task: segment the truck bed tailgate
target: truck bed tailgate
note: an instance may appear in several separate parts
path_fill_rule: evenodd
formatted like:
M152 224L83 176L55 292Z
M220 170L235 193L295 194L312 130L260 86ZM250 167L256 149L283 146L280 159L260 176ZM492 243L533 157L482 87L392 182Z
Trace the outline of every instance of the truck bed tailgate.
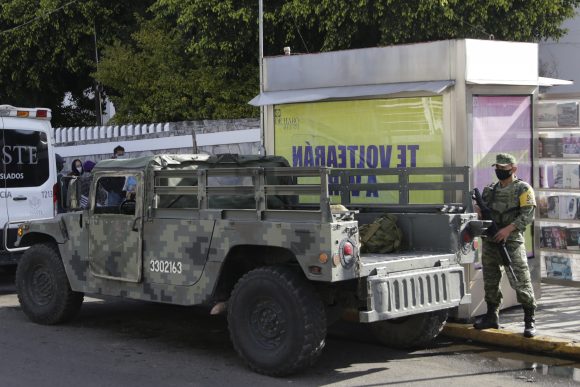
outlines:
M359 313L360 322L370 322L401 317L455 307L461 303L470 302L470 295L466 291L463 266L454 263L455 255L420 252L411 252L392 254L368 254L361 257L361 272L367 273L367 310Z

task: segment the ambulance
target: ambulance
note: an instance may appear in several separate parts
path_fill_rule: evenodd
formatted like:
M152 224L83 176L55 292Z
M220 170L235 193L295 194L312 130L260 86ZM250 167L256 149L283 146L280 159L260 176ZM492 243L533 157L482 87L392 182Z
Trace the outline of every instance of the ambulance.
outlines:
M55 155L52 143L51 116L51 110L44 108L23 108L6 105L0 105L0 156L2 160L0 167L0 223L3 227L0 238L0 265L12 264L17 261L19 254L23 249L14 247L18 223L24 220L45 219L53 217L55 213L55 201L53 194L57 178Z

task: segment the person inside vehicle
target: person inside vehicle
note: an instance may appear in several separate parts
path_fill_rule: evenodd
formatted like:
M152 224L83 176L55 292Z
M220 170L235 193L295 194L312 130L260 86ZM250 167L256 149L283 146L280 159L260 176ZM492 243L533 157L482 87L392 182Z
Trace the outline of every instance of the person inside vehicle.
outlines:
M117 145L114 149L113 156L114 159L120 158L124 158L125 154L125 149L121 145Z
M79 159L74 159L71 165L71 171L68 176L80 176L82 175L84 171L83 168L83 164L81 160Z

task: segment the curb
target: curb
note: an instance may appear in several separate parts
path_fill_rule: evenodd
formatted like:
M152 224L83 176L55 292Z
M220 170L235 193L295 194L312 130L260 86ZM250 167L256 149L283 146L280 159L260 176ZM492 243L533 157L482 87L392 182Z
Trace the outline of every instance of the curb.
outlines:
M477 342L519 349L523 351L540 352L551 355L563 356L579 360L580 358L580 343L568 340L539 335L533 338L526 338L520 333L516 333L500 329L495 329L477 330L470 324L447 323L443 329L442 334L449 337L465 339L469 339Z

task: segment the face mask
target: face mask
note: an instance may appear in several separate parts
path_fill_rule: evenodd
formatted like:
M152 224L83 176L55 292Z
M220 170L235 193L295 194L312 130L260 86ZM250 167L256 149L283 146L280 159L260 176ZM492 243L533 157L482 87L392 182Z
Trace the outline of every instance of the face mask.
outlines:
M504 180L512 176L512 171L511 169L509 170L495 169L495 171L496 175L499 180Z
M75 168L79 173L82 172L82 166L76 166Z
M123 159L127 158L123 155L119 155L115 157L118 159Z

